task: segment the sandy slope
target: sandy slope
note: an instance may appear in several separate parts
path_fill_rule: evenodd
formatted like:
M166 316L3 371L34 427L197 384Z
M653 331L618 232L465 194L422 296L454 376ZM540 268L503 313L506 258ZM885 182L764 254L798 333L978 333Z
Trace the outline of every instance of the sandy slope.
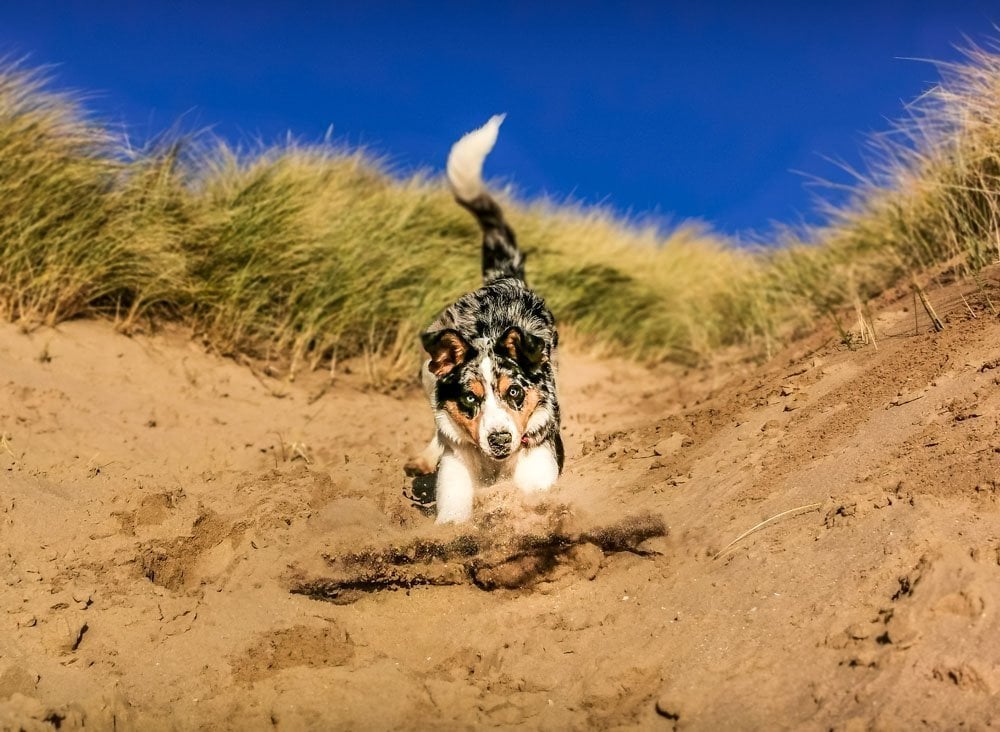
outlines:
M204 352L179 335L127 338L98 323L74 323L26 335L9 326L0 327L0 703L0 728L385 728L468 728L486 725L543 728L954 728L1000 724L1000 425L1000 322L953 310L945 332L914 334L905 298L879 316L880 347L849 351L822 333L760 367L671 375L565 353L561 369L570 462L558 489L542 502L525 503L503 487L482 497L476 528L438 529L408 496L415 490L401 469L408 452L427 436L428 413L416 392L399 397L365 393L347 375L327 389L320 375L290 384ZM761 520L792 511L730 546L731 541Z

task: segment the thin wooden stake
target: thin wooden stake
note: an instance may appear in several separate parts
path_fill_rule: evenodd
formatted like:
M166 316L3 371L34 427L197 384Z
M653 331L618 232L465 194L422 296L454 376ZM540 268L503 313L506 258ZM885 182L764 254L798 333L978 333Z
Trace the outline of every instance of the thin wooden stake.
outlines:
M940 332L944 330L944 325L936 313L930 301L923 290L914 282L913 286L925 310L928 314L936 331Z
M973 319L977 319L977 317L971 308L969 304L964 295L960 295L969 313Z

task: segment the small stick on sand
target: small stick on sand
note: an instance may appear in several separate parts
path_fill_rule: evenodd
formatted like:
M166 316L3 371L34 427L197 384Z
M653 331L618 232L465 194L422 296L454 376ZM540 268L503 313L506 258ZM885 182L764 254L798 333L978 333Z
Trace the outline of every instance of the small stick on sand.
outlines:
M902 399L900 396L890 402L887 408L896 407L902 406L918 400L924 398L925 395L919 395L914 397L906 399Z
M970 315L973 319L977 319L976 315L972 309L964 295L960 294L961 298L967 309Z
M939 332L944 330L944 325L938 316L923 289L914 282L913 286L924 308L931 320L935 330Z
M777 514L759 523L741 534L716 554L714 555L713 560L717 560L731 549L735 545L740 541L750 535L762 528L783 517L793 514L803 514L819 508L823 504L819 503L814 503L790 509Z

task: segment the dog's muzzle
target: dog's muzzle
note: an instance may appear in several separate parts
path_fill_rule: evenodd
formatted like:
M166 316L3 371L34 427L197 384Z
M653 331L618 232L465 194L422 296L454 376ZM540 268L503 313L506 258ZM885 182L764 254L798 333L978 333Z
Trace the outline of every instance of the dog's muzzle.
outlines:
M492 432L488 435L487 440L492 456L498 459L506 458L511 454L513 445L513 438L510 432L503 431Z

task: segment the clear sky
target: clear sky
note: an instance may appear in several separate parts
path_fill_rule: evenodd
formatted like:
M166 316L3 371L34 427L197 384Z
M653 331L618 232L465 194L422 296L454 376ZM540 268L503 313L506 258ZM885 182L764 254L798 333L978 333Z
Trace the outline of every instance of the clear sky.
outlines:
M234 141L277 141L289 131L302 140L319 140L332 125L335 140L385 154L400 171L441 167L452 139L500 111L509 115L486 173L510 180L527 196L543 193L607 204L622 212L707 220L724 232L766 231L773 220L792 224L809 216L813 194L800 173L838 180L844 177L826 158L858 164L866 133L881 130L937 78L934 66L907 58L955 60L966 36L982 43L999 35L1000 3L963 0L936 3L913 1L600 2L276 2L50 2L35 0L0 5L0 54L29 57L32 64L54 64L58 85L89 92L89 107L140 140L177 124L186 131L207 127Z

